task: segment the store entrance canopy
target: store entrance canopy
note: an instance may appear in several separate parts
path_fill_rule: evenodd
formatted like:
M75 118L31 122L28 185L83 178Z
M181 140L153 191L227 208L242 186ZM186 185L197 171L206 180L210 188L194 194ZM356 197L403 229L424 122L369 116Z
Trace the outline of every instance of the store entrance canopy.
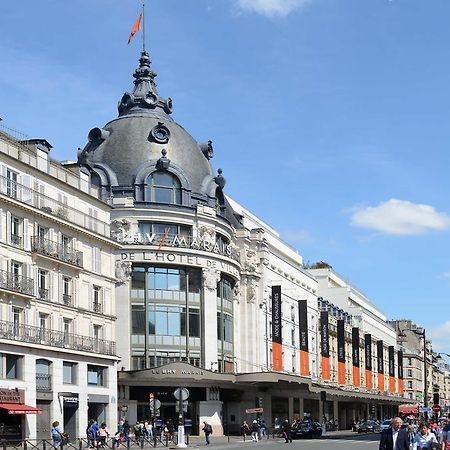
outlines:
M404 414L418 414L419 411L417 406L413 405L400 405L399 408L399 413Z
M42 413L42 409L37 408L20 403L0 403L0 408L8 411L8 414L40 414Z

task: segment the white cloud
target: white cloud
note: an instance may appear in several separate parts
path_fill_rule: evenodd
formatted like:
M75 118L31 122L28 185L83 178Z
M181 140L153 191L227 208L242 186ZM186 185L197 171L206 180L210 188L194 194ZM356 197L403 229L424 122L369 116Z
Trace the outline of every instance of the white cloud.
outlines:
M431 328L430 327L426 329L427 335L427 339L431 339L433 344L433 350L437 352L443 352L450 353L450 348L449 344L450 340L450 321L447 321L442 324Z
M236 4L239 11L246 13L257 13L269 17L273 17L277 16L284 17L308 4L312 0L236 0Z
M351 222L354 226L376 230L382 233L394 235L416 235L425 233L434 230L444 230L450 228L450 216L444 213L437 212L432 206L423 204L415 204L411 202L395 199L391 199L374 207L358 207L353 209L353 214L351 218Z
M312 241L312 238L308 231L304 230L287 230L286 232L282 233L282 238L289 242L308 242L308 243Z

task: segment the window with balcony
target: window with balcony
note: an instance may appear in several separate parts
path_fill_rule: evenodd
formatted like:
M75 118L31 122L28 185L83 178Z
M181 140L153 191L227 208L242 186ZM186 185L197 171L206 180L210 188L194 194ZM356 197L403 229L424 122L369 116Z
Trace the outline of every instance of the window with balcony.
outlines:
M68 305L72 305L72 278L65 276L63 276L62 281L62 300L63 304Z
M13 198L17 198L17 189L18 173L10 169L6 169L6 192L9 197Z
M14 307L12 308L13 326L13 332L14 336L19 336L22 319L23 310L20 308Z
M77 363L67 361L63 361L63 384L76 384L77 382L77 376L76 378L77 370Z
M48 314L43 313L39 313L39 324L40 329L39 331L41 341L46 339L46 334L48 327L49 318Z
M36 362L36 391L51 391L52 387L51 378L51 362L47 360L43 359L37 359Z
M48 300L49 298L48 279L49 275L48 271L47 271L43 269L38 269L38 295L40 299Z
M408 358L408 365L411 366L412 364L412 358Z
M64 318L63 321L63 336L64 344L68 345L70 342L70 335L72 331L72 320L67 318Z
M4 353L0 353L0 378L7 379L21 379L22 377L23 361L23 357L20 355L10 354Z
M412 381L408 381L408 389L412 389L413 387L413 382Z
M98 286L93 286L93 294L92 309L93 311L98 313L102 313L102 288Z
M88 385L102 386L106 387L107 386L106 382L107 382L106 378L107 368L105 367L92 365L88 365L87 379Z
M11 244L17 247L22 247L22 219L14 216L11 216L11 225L10 240Z
M412 377L413 376L413 372L412 369L408 369L407 374L408 377Z
M45 239L47 239L48 233L49 232L48 228L44 227L40 225L37 225L36 235L40 243L44 242Z

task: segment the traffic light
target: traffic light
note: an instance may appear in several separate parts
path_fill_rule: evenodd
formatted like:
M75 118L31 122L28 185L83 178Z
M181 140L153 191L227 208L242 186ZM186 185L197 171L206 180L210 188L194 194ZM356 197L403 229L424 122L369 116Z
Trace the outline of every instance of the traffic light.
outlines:
M434 393L433 396L433 404L438 405L439 405L440 402L439 393Z

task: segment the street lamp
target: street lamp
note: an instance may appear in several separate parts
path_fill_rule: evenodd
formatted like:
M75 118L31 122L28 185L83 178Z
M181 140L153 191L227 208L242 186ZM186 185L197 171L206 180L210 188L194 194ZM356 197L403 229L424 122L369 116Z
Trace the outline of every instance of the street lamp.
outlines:
M405 331L410 331L423 338L423 347L424 369L424 386L423 390L424 400L423 398L424 403L424 407L428 407L428 393L427 380L428 376L427 369L427 358L426 339L425 328L419 328L417 329L404 329L399 332L398 337L401 338L407 338Z

